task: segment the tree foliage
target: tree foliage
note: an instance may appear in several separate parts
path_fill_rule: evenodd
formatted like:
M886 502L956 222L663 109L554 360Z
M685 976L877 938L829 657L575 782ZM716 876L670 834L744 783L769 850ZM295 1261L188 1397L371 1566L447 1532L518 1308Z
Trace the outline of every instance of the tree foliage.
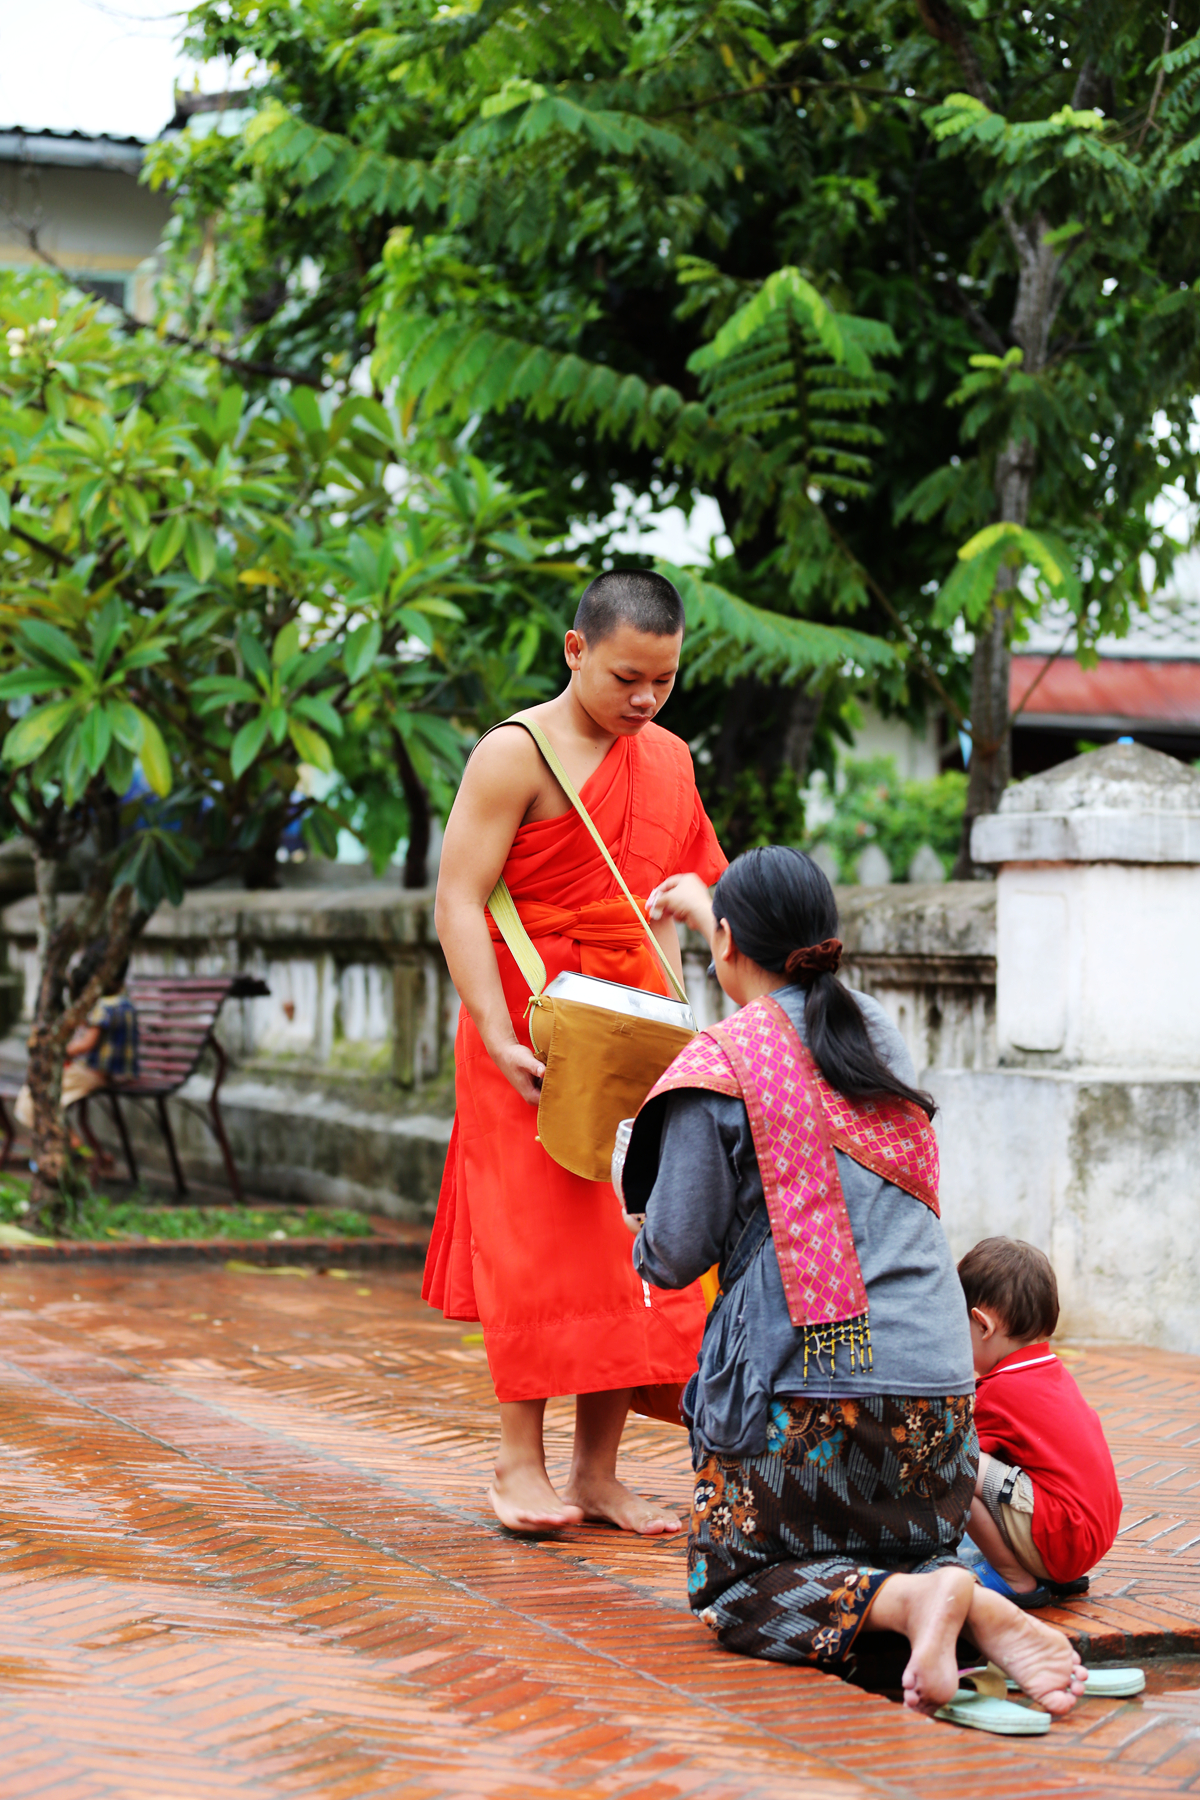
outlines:
M58 1208L69 1173L58 1099L64 1046L158 902L181 898L184 882L242 868L259 881L272 877L281 832L299 823L312 847L329 854L347 826L384 862L439 778L449 787L479 726L543 690L529 671L542 633L561 631L563 577L576 569L546 556L520 496L474 458L426 475L397 463L405 445L398 418L373 398L295 391L250 399L209 363L132 340L105 309L49 280L4 279L0 295L0 702L10 715L0 754L0 828L23 831L35 846L44 956L29 1055L40 1201ZM64 1007L62 982L75 951L97 937L110 945L104 964L78 1002ZM85 893L70 913L57 909L58 874L72 850L87 861Z
M809 833L804 845L810 851L824 846L836 860L839 881L856 882L858 859L869 845L876 845L888 858L893 880L904 881L915 854L926 845L940 857L945 873L949 875L958 849L968 781L961 771L947 769L932 779L901 779L893 757L847 758L839 773L839 787L833 799L833 817Z
M928 700L975 715L974 804L992 803L1005 766L1008 650L1047 593L1076 607L1083 646L1123 623L1176 553L1155 501L1170 486L1197 492L1190 405L1199 379L1196 281L1197 5L931 0L900 9L886 1L590 0L548 11L508 0L448 12L431 0L324 0L298 8L252 0L205 0L190 16L201 54L253 54L270 73L241 132L163 149L157 177L177 184L181 248L219 245L180 303L245 346L338 379L365 357L430 433L468 428L476 447L523 485L544 488L547 515L562 527L608 514L616 489L717 498L736 549L721 585L761 609L828 625L845 615L901 652L869 677L884 708L914 709ZM712 768L754 763L768 786L814 686L760 681L748 706L711 684L694 689L687 733L713 746ZM827 726L860 676L830 665L816 681ZM960 620L976 637L971 696L952 628ZM977 535L994 523L1019 526L1002 553ZM733 763L716 743L739 715Z

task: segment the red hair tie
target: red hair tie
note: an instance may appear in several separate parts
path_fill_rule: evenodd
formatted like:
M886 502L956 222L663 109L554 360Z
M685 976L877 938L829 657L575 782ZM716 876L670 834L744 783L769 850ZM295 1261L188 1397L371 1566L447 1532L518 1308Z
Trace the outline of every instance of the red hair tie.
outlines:
M785 974L792 979L802 975L834 974L839 969L844 945L836 938L828 938L820 943L796 948L788 955L784 967Z

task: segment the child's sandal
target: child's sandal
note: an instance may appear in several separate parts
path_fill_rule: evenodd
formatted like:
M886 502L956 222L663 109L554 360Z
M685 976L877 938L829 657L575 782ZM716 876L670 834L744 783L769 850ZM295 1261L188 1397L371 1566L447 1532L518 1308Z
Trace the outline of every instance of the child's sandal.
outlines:
M980 1585L1008 1600L1021 1611L1037 1610L1056 1603L1058 1596L1047 1585L1040 1583L1030 1590L1018 1590L1011 1587L986 1559L981 1559L980 1564L970 1566Z

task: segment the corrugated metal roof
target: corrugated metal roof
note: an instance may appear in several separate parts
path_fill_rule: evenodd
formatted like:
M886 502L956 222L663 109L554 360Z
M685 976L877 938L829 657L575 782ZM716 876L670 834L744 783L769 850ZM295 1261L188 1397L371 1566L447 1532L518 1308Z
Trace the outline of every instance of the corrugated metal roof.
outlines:
M78 131L62 132L46 129L31 130L16 125L0 128L0 162L31 163L44 166L95 167L115 169L135 174L140 170L146 146L143 140L133 137L112 137L105 134L89 134Z
M1168 587L1152 596L1146 609L1134 611L1123 637L1109 634L1098 639L1095 646L1102 658L1132 658L1136 660L1200 659L1200 552L1188 551L1179 557ZM1063 603L1052 602L1030 628L1023 648L1029 655L1046 656L1066 642L1067 652L1073 654L1075 645L1071 611Z
M1042 676L1022 708L1020 717L1026 724L1101 729L1184 729L1200 731L1200 661L1107 658L1091 669L1082 668L1073 656L1061 655L1046 668L1043 656L1013 656L1010 675L1010 709L1019 706L1036 678Z

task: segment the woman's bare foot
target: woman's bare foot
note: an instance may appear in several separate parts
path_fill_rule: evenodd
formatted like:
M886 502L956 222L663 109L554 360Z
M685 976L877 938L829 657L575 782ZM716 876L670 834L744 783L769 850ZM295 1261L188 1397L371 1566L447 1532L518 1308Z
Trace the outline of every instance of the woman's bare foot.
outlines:
M568 1484L566 1491L569 1502L581 1509L585 1519L610 1523L624 1530L646 1536L670 1535L682 1530L681 1521L670 1509L654 1505L635 1494L614 1476L575 1476Z
M929 1714L946 1704L958 1689L956 1642L966 1620L975 1583L969 1570L946 1567L914 1577L907 1630L912 1652L902 1678L905 1704L911 1709Z
M946 1566L927 1573L893 1575L879 1587L867 1619L868 1630L891 1630L909 1638L911 1654L903 1676L904 1702L910 1709L930 1715L952 1698L958 1687L956 1643L968 1615L975 1583L969 1569Z
M996 1592L975 1586L971 1599L965 1632L984 1654L1018 1684L1024 1693L1053 1715L1068 1713L1082 1692L1087 1676L1077 1652L1063 1633L1021 1610Z
M522 1463L504 1470L497 1461L494 1480L488 1490L489 1500L500 1523L508 1530L520 1534L546 1533L582 1523L584 1514L579 1505L562 1499L553 1488L544 1469L536 1465Z

